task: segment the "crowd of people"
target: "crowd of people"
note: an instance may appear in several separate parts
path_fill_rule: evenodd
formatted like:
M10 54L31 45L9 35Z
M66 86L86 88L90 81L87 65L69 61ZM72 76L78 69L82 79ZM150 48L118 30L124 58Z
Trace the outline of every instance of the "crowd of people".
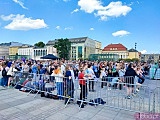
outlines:
M95 92L95 79L98 80L102 81L101 86L102 89L107 83L107 86L108 90L112 90L113 85L115 89L121 89L121 87L125 86L127 89L127 99L130 99L133 94L135 94L135 91L139 91L139 88L143 83L145 79L145 75L149 73L150 64L144 63L129 63L122 61L112 62L114 61L80 61L54 60L41 61L31 60L18 60L14 61L8 60L1 60L0 63L0 86L6 87L10 88L16 72L26 73L27 76L29 72L33 75L32 79L35 80L38 73L40 75L39 80L40 82L42 75L47 75L49 76L48 80L51 82L55 81L57 92L58 96L59 94L59 99L63 99L64 94L68 95L69 97L73 97L74 93L74 85L76 80L78 80L79 86L81 90L80 91L80 100L85 100L88 92ZM123 76L128 76L132 77L132 78L128 80ZM27 82L25 80L25 84L29 83L29 79ZM137 77L137 79L136 84L135 81L135 77ZM68 100L69 99L65 99L65 104ZM110 78L119 78L117 79L108 79ZM136 85L136 89L134 89L135 83ZM120 83L115 85L114 83ZM125 83L123 86L121 83Z

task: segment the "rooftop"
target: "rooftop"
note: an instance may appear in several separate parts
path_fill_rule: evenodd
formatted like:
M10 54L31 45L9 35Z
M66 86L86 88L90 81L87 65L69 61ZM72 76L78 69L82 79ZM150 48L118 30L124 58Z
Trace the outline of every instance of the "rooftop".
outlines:
M85 42L88 37L80 37L78 38L69 38L69 41L72 43L81 43ZM54 43L58 41L58 39L56 39L54 40L47 41L49 42L45 45L51 45L56 44Z
M127 50L130 52L139 52L137 50L132 48L133 49Z
M110 44L105 47L102 51L126 51L127 49L125 46L119 43L120 44Z

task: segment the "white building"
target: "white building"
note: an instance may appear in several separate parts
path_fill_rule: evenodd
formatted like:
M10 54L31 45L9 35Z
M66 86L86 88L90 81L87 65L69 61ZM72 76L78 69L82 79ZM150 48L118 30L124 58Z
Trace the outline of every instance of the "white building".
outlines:
M29 58L33 59L34 57L34 53L33 48L35 47L31 46L23 46L19 48L18 49L18 55L25 55L29 56Z
M48 54L52 54L56 56L57 56L57 52L56 48L55 48L51 46L46 46L43 48L29 47L22 47L18 49L18 55L28 55L29 57L30 58L36 60L40 60L40 58Z

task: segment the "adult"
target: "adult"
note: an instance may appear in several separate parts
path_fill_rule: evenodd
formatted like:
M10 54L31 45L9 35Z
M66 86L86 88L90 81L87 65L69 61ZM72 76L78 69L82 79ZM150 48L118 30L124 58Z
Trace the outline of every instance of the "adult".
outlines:
M65 69L65 82L66 92L65 105L67 103L69 98L73 99L74 95L74 84L72 79L71 70L70 72L70 67L68 64Z
M131 94L135 92L133 91L134 89L134 82L135 76L138 76L135 70L134 71L133 63L130 63L128 66L128 67L125 73L125 81L127 85L127 97L125 98L130 99L131 99Z
M62 74L60 69L59 66L55 66L55 69L53 71L52 76L56 77L55 78L56 85L58 98L61 100L62 100L64 93L64 87L63 76L64 78L63 74Z
M8 89L10 87L10 83L13 79L14 75L14 72L18 71L17 70L16 68L15 70L15 65L16 64L12 63L10 68L9 69L7 73L8 79Z

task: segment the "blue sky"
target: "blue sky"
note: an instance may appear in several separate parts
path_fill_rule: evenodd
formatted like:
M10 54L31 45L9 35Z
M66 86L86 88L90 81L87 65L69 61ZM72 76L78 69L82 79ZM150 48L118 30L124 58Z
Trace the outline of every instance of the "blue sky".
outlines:
M158 43L160 42L160 10L159 8L160 4L160 0L101 0L0 0L0 43L15 41L23 43L32 44L32 45L37 42L42 41L46 43L50 40L61 38L68 38L83 37L88 36L88 37L102 42L102 48L111 43L121 43L129 49L134 47L137 42L137 50L146 53L160 53L160 47Z

